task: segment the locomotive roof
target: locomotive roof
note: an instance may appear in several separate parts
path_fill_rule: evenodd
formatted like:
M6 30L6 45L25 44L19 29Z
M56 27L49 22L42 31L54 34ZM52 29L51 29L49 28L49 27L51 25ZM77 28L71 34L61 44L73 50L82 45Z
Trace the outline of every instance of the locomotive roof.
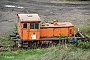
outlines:
M68 27L75 26L69 22L58 22L56 23L52 23L54 24L47 23L41 24L41 27Z
M26 22L30 22L33 21L31 22L36 21L40 21L40 18L38 14L17 14L17 15L21 22L23 21Z

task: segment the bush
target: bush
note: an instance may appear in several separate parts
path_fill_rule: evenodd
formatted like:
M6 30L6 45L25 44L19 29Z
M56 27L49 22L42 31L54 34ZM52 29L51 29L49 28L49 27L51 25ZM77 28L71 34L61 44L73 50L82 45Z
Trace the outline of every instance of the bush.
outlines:
M78 43L77 46L84 49L90 49L90 42L86 42L88 41L84 42L80 40L78 40L77 43Z
M90 0L64 0L64 1L85 1L90 1ZM61 0L58 1L63 1Z

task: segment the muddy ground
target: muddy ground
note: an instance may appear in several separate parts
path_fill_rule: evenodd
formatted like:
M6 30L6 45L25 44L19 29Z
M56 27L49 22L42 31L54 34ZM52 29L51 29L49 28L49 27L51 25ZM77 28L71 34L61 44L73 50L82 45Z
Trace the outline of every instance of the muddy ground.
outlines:
M67 2L69 1L65 2L58 1L48 0L0 0L0 34L5 34L10 32L14 30L15 23L17 22L17 14L20 13L38 13L40 16L42 21L49 20L57 19L61 22L71 22L73 24L79 26L77 25L82 25L88 23L90 23L90 3L89 3L90 1L84 2L86 1L78 2Z

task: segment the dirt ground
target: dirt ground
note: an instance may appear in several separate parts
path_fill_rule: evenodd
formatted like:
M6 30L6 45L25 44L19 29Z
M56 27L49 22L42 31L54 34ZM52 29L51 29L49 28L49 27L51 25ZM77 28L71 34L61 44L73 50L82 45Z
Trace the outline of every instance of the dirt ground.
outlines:
M90 23L90 3L87 1L86 3L85 1L81 2L70 2L66 1L62 2L61 1L45 0L0 0L0 34L3 34L8 33L14 30L15 23L17 22L17 14L22 13L36 13L40 15L42 21L49 20L57 19L61 22L71 22L73 24L79 26L77 25L82 25L88 23Z

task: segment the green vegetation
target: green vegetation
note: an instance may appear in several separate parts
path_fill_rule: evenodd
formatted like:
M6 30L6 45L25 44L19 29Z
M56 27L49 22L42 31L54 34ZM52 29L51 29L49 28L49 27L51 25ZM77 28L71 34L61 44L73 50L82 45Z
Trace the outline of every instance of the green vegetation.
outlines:
M39 50L41 49L23 49L21 48L16 51L14 51L2 52L0 55L1 60L26 60L24 59L28 57L28 56L32 57L34 55L38 56L37 57L45 53L47 51L45 49Z
M66 37L62 34L58 36L56 37L58 38L64 38Z
M54 0L57 1L90 1L90 0Z
M46 22L44 23L50 23L50 20L48 19L44 21Z
M78 47L84 49L90 49L90 42L86 41L87 42L84 42L80 40L78 40L77 43L78 43Z
M59 21L56 17L56 22L58 22Z
M5 36L5 37L0 38L0 42L2 42L2 44L9 45L10 43L10 37L9 36Z
M15 29L13 30L17 31L18 27L17 28L17 24L15 24Z
M70 44L61 44L63 45L59 44L56 46L52 46L48 48L40 48L34 49L26 48L28 49L20 48L19 48L15 51L11 51L10 47L4 47L8 49L8 51L4 52L0 52L0 60L90 60L90 42L84 42L80 40L76 42L78 43L77 48L76 45ZM90 24L86 24L86 25L80 27L80 31L81 31L86 35L90 37L90 32L89 34L90 30L90 26L89 28ZM11 42L9 36L8 36L1 38L0 40L3 44L7 45L12 43ZM62 34L60 37L64 37Z
M89 55L90 50L84 50L76 47L73 45L69 44L67 45L63 45L63 47L59 45L50 47L51 48L45 48L31 49L26 49L20 48L16 51L1 52L0 55L0 59L3 60L89 60L90 58L90 53Z
M86 24L82 26L81 26L80 30L88 37L90 38L90 23L88 23Z

